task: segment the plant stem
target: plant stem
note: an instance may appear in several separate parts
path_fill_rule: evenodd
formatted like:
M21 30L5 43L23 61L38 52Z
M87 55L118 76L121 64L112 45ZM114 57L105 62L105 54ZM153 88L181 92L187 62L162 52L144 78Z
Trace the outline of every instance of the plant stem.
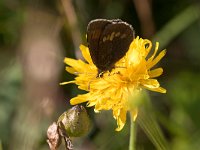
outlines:
M130 133L129 146L129 150L135 150L135 129L134 122L130 113Z

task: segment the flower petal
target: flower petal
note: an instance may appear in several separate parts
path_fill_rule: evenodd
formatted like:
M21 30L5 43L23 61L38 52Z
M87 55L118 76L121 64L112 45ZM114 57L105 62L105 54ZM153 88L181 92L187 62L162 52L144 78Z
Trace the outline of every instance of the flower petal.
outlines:
M145 39L143 45L145 49L145 53L144 57L146 58L152 48L152 42L146 39L146 41ZM147 46L148 46L148 47L147 48Z
M84 58L89 64L93 64L93 62L90 55L88 47L84 46L85 45L80 45L80 49Z
M148 72L148 73L151 79L152 78L157 77L161 75L163 73L163 69L162 68L158 68L153 70L152 70Z
M167 92L166 89L165 89L161 87L155 88L151 88L145 87L146 89L156 92L162 93L166 93Z
M70 102L71 105L76 105L80 103L82 103L88 101L88 96L90 96L90 95L88 92L87 94L79 95L78 96L71 99Z
M114 130L118 131L122 130L123 126L124 127L126 120L126 116L127 110L123 109L119 109L118 112L119 113L113 114L117 116L115 116L117 121L117 125L118 127Z
M159 44L157 41L156 44L155 49L153 54L147 61L147 62L151 62L154 58L158 50Z
M145 86L143 87L152 88L158 88L160 86L159 82L155 79L146 79L148 80L143 80L139 81L141 82L141 85Z
M71 83L75 83L75 81L69 81L67 82L63 82L59 84L61 85L70 84Z
M77 74L77 72L74 68L70 67L67 66L65 69L66 71L72 74L78 75Z
M165 55L166 54L166 50L162 50L164 51L161 51L157 57L151 61L148 60L147 65L148 70L149 69L156 65Z

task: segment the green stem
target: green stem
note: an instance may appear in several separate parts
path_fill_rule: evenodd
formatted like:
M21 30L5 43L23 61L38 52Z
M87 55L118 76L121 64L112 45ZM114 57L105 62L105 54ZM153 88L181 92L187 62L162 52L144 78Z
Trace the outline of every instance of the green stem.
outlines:
M0 139L0 150L3 150L2 143Z
M131 115L130 116L130 133L129 146L129 150L135 150L135 129L134 122Z

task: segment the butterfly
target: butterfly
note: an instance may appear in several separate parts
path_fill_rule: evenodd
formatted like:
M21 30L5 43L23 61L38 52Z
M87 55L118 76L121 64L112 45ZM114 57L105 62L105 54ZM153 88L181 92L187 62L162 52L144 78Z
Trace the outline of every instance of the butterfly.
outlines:
M106 19L97 19L90 21L87 27L87 39L89 51L93 62L96 66L98 68L98 72L97 77L101 77L105 71L110 71L115 67L115 63L125 55L129 48L130 44L133 40L135 37L135 32L132 26L129 24L119 19L108 20Z

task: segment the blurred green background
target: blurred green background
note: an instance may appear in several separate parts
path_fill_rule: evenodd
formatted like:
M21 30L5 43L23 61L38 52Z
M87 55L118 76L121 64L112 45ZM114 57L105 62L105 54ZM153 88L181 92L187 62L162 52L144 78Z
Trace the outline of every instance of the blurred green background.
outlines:
M198 0L85 0L31 0L27 1L23 0L1 0L0 3L0 150L44 150L49 149L46 140L46 131L49 125L59 117L63 111L71 107L69 103L69 99L84 91L79 91L75 85L58 86L60 82L72 80L74 77L65 72L63 61L64 57L81 58L79 47L80 44L86 44L86 28L89 21L98 18L105 18L110 19L119 18L133 25L138 36L160 42L160 50L167 48L167 54L159 65L163 67L164 73L159 79L161 85L167 89L167 94L149 92L153 109L148 113L153 113L171 150L200 150L200 18L200 4ZM129 137L129 120L121 132L115 132L116 123L109 111L98 114L94 114L92 108L87 108L93 124L91 131L87 136L80 138L74 138L73 142L75 149L86 150L124 150L128 149ZM152 150L156 148L146 132L139 126L137 126L136 143L137 150ZM149 130L153 130L150 126Z

